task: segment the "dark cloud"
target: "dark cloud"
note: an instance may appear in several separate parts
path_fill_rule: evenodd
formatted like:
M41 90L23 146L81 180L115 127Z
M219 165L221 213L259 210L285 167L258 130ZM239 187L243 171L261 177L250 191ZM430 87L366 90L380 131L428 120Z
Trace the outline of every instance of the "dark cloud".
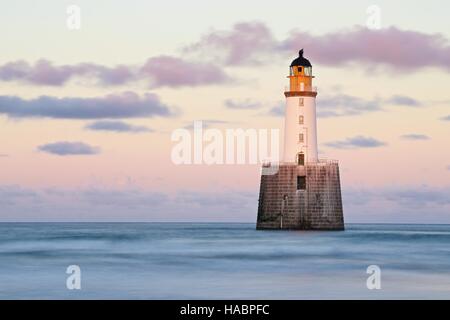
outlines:
M76 77L81 77L93 79L100 85L122 85L134 81L144 80L148 81L151 87L157 87L166 86L170 87L191 86L196 86L214 84L218 84L230 81L230 79L222 69L214 64L189 61L174 57L166 56L159 56L148 59L142 66L136 66L120 65L113 67L109 67L92 63L83 63L71 65L55 65L50 61L42 59L33 64L27 62L22 60L10 62L0 66L0 80L7 81L20 81L36 85L61 86Z
M44 152L61 156L78 155L92 155L100 153L100 148L91 146L87 144L80 142L70 142L62 141L60 142L51 143L39 146L38 146L37 150Z
M87 98L60 98L45 96L27 100L14 96L0 96L0 114L5 114L12 118L41 117L69 119L91 119L114 118L153 117L154 116L170 116L171 112L167 106L162 103L156 95L148 93L141 97L135 93L131 92L125 92L121 94L111 94L103 97Z
M406 135L402 135L401 138L407 140L429 140L430 138L429 136L422 134L404 134Z
M114 121L104 120L102 121L97 121L89 124L84 127L87 129L101 131L124 132L138 133L147 132L152 132L153 130L145 126L140 126L129 124L125 122L121 121Z
M301 48L305 48L305 54L314 63L333 66L341 66L347 63L359 63L371 66L384 65L401 72L412 71L425 67L434 67L443 68L446 72L450 71L450 48L448 39L441 34L430 34L414 31L402 30L395 27L391 27L379 30L372 30L362 27L356 27L346 30L331 32L320 35L314 35L309 32L294 30L285 39L279 40L275 39L271 31L264 23L258 22L236 23L230 30L218 30L212 31L205 35L197 42L184 49L188 52L196 52L200 57L212 58L228 65L239 65L260 63L269 57L284 55L284 57L291 56Z
M355 136L357 137L348 138L344 140L325 143L325 146L332 147L330 148L344 149L348 149L369 148L373 148L382 146L386 145L386 143L375 139L370 137L359 136Z
M0 157L7 157L10 155L6 154L0 154Z
M446 121L450 121L450 115L444 117L442 117L441 120Z
M232 109L244 110L247 109L257 109L262 107L261 103L253 101L249 99L238 101L230 99L226 99L224 103L227 108Z

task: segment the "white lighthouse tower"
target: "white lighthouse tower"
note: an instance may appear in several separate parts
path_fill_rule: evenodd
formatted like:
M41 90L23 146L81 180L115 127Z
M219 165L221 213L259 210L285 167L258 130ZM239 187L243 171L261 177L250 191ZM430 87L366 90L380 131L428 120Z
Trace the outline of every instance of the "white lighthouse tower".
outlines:
M290 67L289 82L289 86L285 91L286 102L285 115L284 155L283 160L284 162L301 164L317 162L318 158L317 143L316 115L316 100L317 92L316 88L312 86L312 80L314 77L312 74L312 66L308 59L303 57L303 48L299 53L299 57L292 61Z
M317 90L312 84L313 77L311 63L303 57L303 48L299 53L299 57L292 61L289 70L289 84L284 93L286 100L284 124L285 128L283 161L276 166L276 173L271 175L261 174L261 180L257 222L256 229L292 229L315 230L344 230L344 222L340 182L339 166L337 160L318 159L316 117L316 102ZM271 163L264 166L272 166Z

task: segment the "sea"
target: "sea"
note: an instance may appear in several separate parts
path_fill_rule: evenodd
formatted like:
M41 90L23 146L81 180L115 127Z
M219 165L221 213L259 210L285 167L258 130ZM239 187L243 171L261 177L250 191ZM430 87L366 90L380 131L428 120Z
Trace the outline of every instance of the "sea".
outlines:
M257 231L252 223L0 223L0 299L450 299L450 225L354 224L346 224L346 231Z

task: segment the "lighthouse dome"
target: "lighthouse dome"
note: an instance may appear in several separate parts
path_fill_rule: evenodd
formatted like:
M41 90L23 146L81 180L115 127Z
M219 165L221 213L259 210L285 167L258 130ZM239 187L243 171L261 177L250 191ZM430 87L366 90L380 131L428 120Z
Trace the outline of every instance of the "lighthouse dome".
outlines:
M299 52L299 57L293 60L290 66L292 67L295 66L312 67L312 66L309 60L303 57L303 50L302 48Z

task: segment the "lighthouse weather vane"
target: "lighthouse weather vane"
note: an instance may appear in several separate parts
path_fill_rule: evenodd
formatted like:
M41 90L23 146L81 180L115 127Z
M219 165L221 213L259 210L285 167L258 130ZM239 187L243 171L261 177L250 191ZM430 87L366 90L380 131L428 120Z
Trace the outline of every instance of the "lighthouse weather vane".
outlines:
M297 58L292 61L289 70L289 86L284 93L286 100L284 124L284 145L283 158L275 175L261 175L261 180L257 222L257 229L279 229L344 230L344 223L338 161L318 159L316 108L317 89L313 85L312 65L309 60L303 57L304 50L301 49Z

